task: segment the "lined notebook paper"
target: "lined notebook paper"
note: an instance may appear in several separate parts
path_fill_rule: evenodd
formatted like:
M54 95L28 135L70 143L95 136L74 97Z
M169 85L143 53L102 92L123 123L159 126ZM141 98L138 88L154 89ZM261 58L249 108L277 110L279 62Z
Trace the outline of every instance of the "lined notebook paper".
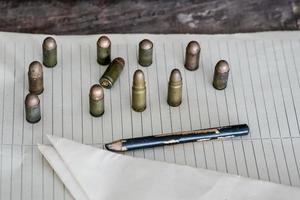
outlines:
M0 170L0 199L73 199L56 175L37 150L37 143L49 144L45 134L52 134L102 148L104 143L123 138L133 137L243 123L247 123L252 131L248 136L220 141L209 141L148 149L125 153L132 156L141 157L214 170L293 186L300 187L300 56L300 32L271 32L263 33L224 35L108 35L112 42L112 58L123 57L126 63L120 78L111 90L105 90L105 114L100 118L94 118L89 113L89 88L97 82L107 67L98 65L96 61L96 41L100 35L86 36L55 36L58 46L58 64L54 69L44 68L44 93L40 95L42 114L42 121L33 125L25 121L24 100L28 92L28 84L27 73L29 64L35 60L42 61L42 42L46 35L39 35L0 33L0 141L1 145ZM132 78L135 69L142 69L145 75L147 86L147 109L142 113L133 112L130 105ZM180 68L183 76L183 102L179 108L169 107L166 101L169 74L174 67ZM227 89L219 92L212 87L213 67L219 59L227 59L231 68ZM193 72L185 70L183 66L186 44L192 40L197 40L201 47L200 68ZM153 64L147 68L139 66L137 62L138 42L145 38L152 40L154 44Z

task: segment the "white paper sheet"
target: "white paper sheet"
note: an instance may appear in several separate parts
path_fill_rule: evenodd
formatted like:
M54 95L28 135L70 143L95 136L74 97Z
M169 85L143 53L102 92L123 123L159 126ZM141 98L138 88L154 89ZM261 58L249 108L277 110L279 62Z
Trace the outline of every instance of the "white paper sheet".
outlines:
M300 135L299 131L300 115L300 80L300 58L298 54L300 50L300 32L270 32L263 33L224 35L109 35L112 41L112 57L122 56L125 60L126 64L119 80L113 88L105 91L105 115L100 118L92 118L88 111L88 94L90 86L98 81L106 67L99 66L96 61L96 42L99 35L87 36L54 36L58 44L58 65L52 69L44 68L44 78L45 92L40 96L42 109L42 120L37 124L33 125L26 123L24 109L24 100L28 90L27 70L30 63L34 60L42 61L41 44L46 35L0 33L0 142L1 146L0 171L0 199L68 199L72 198L59 179L39 153L36 147L36 143L47 144L46 133L101 147L103 143L122 138L202 128L241 123L248 123L251 130L250 136L228 140L188 144L137 151L128 154L134 156L219 171L299 187L300 183ZM137 113L131 110L130 103L132 74L137 69L142 69L146 75L148 104L144 113ZM167 80L173 67L177 67L182 71L184 87L182 105L177 108L170 108L166 102ZM184 47L191 40L198 40L202 48L200 67L195 73L183 69ZM211 85L214 65L220 59L228 60L231 68L227 90L223 91L215 91ZM137 45L142 38L150 38L154 43L154 61L152 66L147 68L140 67L137 62Z
M64 162L54 148L44 145L38 145L38 147L40 151L48 162L49 162L51 166L59 177L63 183L67 188L75 199L85 200L89 199L84 191L78 183L76 179L73 178L73 176ZM88 169L83 169L84 172Z
M292 187L235 176L202 169L198 169L180 165L170 164L142 159L121 155L85 145L61 138L49 136L49 139L53 147L43 146L39 146L41 153L46 157L50 164L58 173L63 181L70 190L75 199L87 199L77 192L83 190L87 195L88 199L93 200L105 199L110 200L128 199L133 200L150 200L154 199L161 200L216 200L225 199L238 200L242 199L247 200L281 200L287 197L291 200L298 200L300 195L300 188ZM72 185L68 187L69 184L81 185L76 188Z

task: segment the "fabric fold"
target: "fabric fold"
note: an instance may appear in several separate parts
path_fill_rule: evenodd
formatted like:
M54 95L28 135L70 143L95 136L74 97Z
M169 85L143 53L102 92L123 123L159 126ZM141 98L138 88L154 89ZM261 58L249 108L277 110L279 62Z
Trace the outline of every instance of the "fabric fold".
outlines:
M45 145L40 145L39 143L38 148L39 150L43 155L47 161L54 170L58 176L62 181L68 189L75 199L85 200L89 200L87 196L82 189L75 179L66 166L64 162L61 158L57 153L57 152L53 147Z
M290 200L299 199L300 193L300 188L286 186L242 177L234 175L225 174L204 169L198 169L190 167L131 157L118 154L65 139L52 136L48 136L53 147L39 146L39 149L76 199L107 200L118 200L122 199L129 200L154 200L196 200L212 200L216 199L245 200L261 199L268 200L280 200L288 197Z

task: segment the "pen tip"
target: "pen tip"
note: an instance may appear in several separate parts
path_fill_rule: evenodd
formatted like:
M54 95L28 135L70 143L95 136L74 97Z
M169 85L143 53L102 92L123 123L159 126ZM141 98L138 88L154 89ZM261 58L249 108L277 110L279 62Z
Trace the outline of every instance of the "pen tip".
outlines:
M123 140L120 140L110 143L105 144L105 148L108 150L117 152L126 151L127 149L123 147L122 142L123 144Z

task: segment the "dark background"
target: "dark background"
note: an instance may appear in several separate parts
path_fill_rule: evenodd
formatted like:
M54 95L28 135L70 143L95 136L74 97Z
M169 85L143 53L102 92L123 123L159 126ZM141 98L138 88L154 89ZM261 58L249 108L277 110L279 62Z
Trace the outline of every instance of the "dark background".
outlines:
M86 34L109 33L224 33L247 32L281 30L298 30L300 26L300 4L298 0L288 1L290 0L204 0L200 1L184 0L175 1L171 0L141 1L126 0L122 1L113 0L93 1L95 0L77 1L30 1L0 1L0 31L35 33L62 34Z

